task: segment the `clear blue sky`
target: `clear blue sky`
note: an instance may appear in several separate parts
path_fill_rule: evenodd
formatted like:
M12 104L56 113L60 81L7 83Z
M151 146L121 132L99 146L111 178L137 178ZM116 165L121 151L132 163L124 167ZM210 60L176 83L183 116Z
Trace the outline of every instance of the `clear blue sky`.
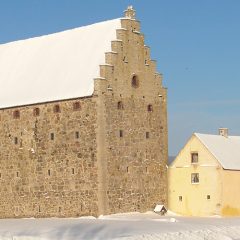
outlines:
M142 22L142 31L145 35L146 44L150 46L152 59L156 59L158 63L158 71L164 74L164 84L168 89L169 148L169 155L176 155L193 132L212 133L217 133L217 129L222 126L229 128L232 135L240 135L240 9L240 0L155 0L139 0L133 1L123 0L119 1L109 0L102 1L60 0L0 0L0 43L51 33L96 22L120 17L128 5L133 5L137 12L137 18Z

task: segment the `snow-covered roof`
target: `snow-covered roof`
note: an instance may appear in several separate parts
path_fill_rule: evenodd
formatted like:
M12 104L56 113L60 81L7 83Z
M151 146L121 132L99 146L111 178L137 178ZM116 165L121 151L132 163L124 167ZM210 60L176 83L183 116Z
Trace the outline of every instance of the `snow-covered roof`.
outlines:
M230 136L226 137L219 135L214 135L195 133L194 135L199 139L214 156L217 159L224 169L233 170L240 170L240 136Z
M116 39L116 29L121 28L121 19L115 19L86 26L53 34L9 43L0 45L0 108L58 100L87 96L92 95L94 88L94 78L99 77L99 65L105 63L105 52L111 51L111 41Z

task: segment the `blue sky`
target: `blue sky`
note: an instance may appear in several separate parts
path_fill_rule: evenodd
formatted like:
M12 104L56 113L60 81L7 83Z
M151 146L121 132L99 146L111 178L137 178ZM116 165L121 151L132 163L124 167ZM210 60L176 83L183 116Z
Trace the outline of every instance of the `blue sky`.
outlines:
M240 135L240 99L239 95L240 81L240 0L164 0L142 0L130 1L126 0L116 1L104 0L106 1L56 0L0 0L0 43L12 41L55 32L96 22L121 17L127 5L133 5L137 12L137 18L141 21L142 31L145 35L145 43L151 47L151 59L156 59L158 64L158 71L164 74L164 84L168 89L169 150L169 155L176 155L193 132L216 133L219 127L228 127L231 135Z

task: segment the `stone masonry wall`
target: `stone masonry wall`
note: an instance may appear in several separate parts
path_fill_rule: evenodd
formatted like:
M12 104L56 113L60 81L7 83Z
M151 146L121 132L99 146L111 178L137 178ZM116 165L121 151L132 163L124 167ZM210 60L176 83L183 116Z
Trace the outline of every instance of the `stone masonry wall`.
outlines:
M105 124L99 137L105 150L100 157L103 163L101 167L104 173L101 180L103 187L106 191L101 194L103 204L101 213L110 213L134 211L143 211L152 210L158 202L167 205L167 175L166 168L168 152L167 125L167 102L166 89L162 87L162 76L156 72L156 62L150 59L150 48L144 45L144 38L140 31L140 25L138 21L130 19L122 19L122 29L117 30L117 40L112 42L112 52L106 53L106 65L101 65L101 78L96 79L95 90L101 109L98 108L98 114L105 118ZM132 80L135 75L137 80L137 86L132 86Z
M0 110L0 214L0 218L21 217L62 217L86 215L97 215L98 210L97 201L97 187L96 128L96 104L93 98L82 98L73 100L64 101ZM15 110L20 111L20 117L15 120L13 116ZM39 116L34 116L33 110L39 108ZM75 110L72 108L75 103ZM57 109L56 104L61 108Z

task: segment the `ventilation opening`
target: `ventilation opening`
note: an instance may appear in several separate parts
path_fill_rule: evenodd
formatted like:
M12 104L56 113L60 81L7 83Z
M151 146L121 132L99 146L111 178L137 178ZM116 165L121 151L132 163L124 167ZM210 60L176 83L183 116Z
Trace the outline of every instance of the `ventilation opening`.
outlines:
M54 112L55 113L60 113L60 107L57 103L56 106L55 104L53 110Z
M119 137L123 137L123 130L120 130L119 133Z
M40 109L38 108L34 108L33 113L33 114L35 117L40 115Z

